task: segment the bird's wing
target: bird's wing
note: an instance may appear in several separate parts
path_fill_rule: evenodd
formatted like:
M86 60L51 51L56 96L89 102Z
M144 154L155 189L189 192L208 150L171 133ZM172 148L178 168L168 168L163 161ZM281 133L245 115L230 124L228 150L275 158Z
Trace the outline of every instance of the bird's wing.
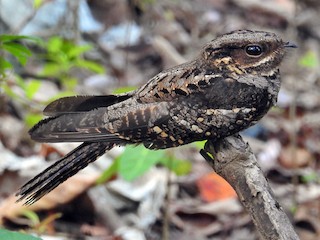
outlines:
M66 97L58 99L50 103L44 110L44 115L49 116L55 116L63 114L70 113L86 112L95 109L103 107L107 107L116 103L124 101L132 96L132 92L125 94L117 95L113 95L91 96L78 96Z
M42 142L91 142L106 141L120 144L129 142L133 139L143 139L143 134L147 134L149 127L155 123L169 117L169 114L167 108L167 103L156 103L142 104L131 98L127 100L108 107L102 107L86 112L82 112L62 114L42 120L29 131L31 138L37 141Z
M157 75L151 79L135 93L135 97L141 102L144 103L153 102L170 101L185 97L194 94L202 94L208 86L218 78L222 79L221 74L215 74L213 69L205 70L206 69L199 60L195 60L190 62L180 65L165 71L161 72Z
M88 97L84 96L59 99L52 103L45 109L45 113L51 117L40 122L30 130L30 135L34 140L44 142L79 142L90 141L94 142L103 141L108 141L116 143L131 142L141 142L150 139L151 127L164 125L170 118L170 110L173 103L178 103L191 95L198 95L204 92L212 79L217 77L211 72L204 72L196 60L159 73L160 74L153 78L137 91L124 95L116 95L92 97Z

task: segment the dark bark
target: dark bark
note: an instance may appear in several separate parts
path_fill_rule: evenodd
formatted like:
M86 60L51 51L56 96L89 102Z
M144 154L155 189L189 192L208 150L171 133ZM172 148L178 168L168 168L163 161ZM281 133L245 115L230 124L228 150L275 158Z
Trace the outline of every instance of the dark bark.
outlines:
M245 208L251 216L256 227L262 239L275 240L290 240L299 239L289 219L278 202L275 199L272 191L258 164L256 159L249 145L238 135L234 135L221 140L217 142L207 141L203 150L200 152L215 171L227 181L228 181L237 193L240 200Z

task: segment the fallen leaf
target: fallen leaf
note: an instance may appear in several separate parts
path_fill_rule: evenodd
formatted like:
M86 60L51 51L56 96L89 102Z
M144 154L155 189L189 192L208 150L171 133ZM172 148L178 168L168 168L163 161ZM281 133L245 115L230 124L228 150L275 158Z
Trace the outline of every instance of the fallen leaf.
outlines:
M211 173L209 174L204 176L199 179L198 179L197 183L198 189L199 187L201 197L204 201L209 202L226 199L233 198L237 196L234 190L226 180L225 180L217 174L215 173Z
M23 211L28 210L34 211L47 210L52 209L62 204L64 204L72 200L85 191L94 184L99 176L98 174L78 174L69 179L60 185L58 187L35 203L29 206L24 206L22 201L17 203L17 197L13 195L10 196L1 202L0 207L0 226L4 218L12 219L20 215Z
M287 147L282 149L279 160L280 164L286 168L290 169L294 169L308 166L313 160L314 159L311 153L305 149L301 148L297 148Z

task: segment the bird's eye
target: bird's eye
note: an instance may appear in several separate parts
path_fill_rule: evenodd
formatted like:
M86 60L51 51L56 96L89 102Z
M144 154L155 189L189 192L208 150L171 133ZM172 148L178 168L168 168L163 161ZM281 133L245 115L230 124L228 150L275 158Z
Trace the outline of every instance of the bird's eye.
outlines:
M263 50L261 46L257 45L249 45L245 47L245 49L246 53L250 56L254 56L256 57L260 56L263 52Z

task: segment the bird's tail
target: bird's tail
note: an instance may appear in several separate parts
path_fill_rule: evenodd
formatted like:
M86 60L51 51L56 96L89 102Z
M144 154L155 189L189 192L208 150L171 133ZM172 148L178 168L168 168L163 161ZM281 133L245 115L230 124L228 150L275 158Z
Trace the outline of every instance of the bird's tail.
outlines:
M52 165L36 176L20 188L16 195L20 198L16 201L26 200L24 204L29 205L35 202L58 186L60 184L72 176L102 155L113 147L115 143L105 142L85 142Z

